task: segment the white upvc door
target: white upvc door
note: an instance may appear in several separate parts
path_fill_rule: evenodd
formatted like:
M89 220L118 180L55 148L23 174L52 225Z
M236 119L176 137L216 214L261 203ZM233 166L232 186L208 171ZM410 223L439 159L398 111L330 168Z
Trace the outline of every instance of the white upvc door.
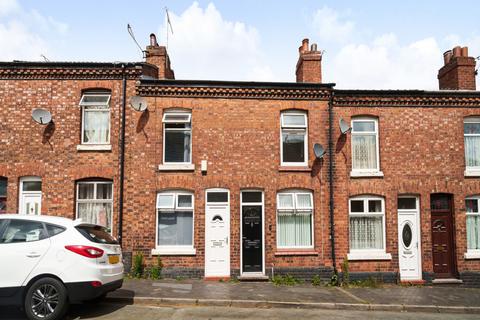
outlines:
M402 281L422 280L421 255L420 222L419 209L419 201L418 197L408 196L399 197L399 204L402 200L406 204L407 209L398 208L398 241L399 261L400 277Z
M206 191L205 229L205 277L230 277L230 218L229 191L225 189L210 189Z
M19 196L19 214L37 215L41 215L41 203L42 199L41 182L41 178L37 177L23 177L20 179Z

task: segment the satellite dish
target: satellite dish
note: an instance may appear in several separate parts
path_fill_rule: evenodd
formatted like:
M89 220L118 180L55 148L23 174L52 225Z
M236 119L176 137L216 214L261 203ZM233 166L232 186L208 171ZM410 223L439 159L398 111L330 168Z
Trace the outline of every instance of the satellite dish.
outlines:
M352 128L349 125L346 121L341 118L340 117L339 123L340 129L342 134L345 134L351 131Z
M45 125L51 122L52 121L52 117L50 112L47 110L39 108L32 110L32 117L34 121L40 124Z
M130 103L131 107L137 111L143 112L144 111L147 109L147 103L145 98L138 96L134 96L133 98L132 96Z
M324 148L321 144L316 143L315 145L314 143L314 148L313 146L315 156L320 159L321 158L325 155L326 152Z

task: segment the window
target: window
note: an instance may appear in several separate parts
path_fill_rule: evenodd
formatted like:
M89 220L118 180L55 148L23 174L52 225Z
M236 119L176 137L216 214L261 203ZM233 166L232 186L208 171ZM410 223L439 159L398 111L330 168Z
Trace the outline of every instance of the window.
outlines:
M104 227L98 226L80 225L75 227L77 231L81 233L84 237L90 241L97 243L104 244L118 244L118 241L110 234L108 232Z
M8 182L7 178L1 177L0 178L0 213L5 213L7 209L7 190Z
M349 236L350 250L349 259L355 260L373 258L391 258L391 255L385 256L385 212L384 199L380 197L367 196L355 197L349 200Z
M473 197L466 198L466 221L467 251L467 255L475 255L477 259L480 258L480 217L479 204L480 196Z
M110 94L102 93L96 93L92 92L83 94L79 105L82 107L82 144L89 144L93 145L98 144L110 144L110 107L109 109Z
M85 222L100 225L106 227L110 233L112 229L113 189L113 185L112 182L104 181L86 181L77 183L77 218L81 218Z
M464 121L464 137L465 153L466 171L480 171L480 118L466 118Z
M305 191L285 191L277 194L277 248L313 248L313 197L311 192Z
M0 243L5 244L11 243L28 242L37 241L42 240L48 238L47 233L42 223L34 221L11 219L8 224L0 239Z
M305 112L295 111L286 111L281 114L281 166L308 166L308 153L307 130L308 126L307 115Z
M186 254L194 254L193 243L193 224L194 198L192 193L181 191L167 191L158 193L157 198L157 250L159 253Z
M378 121L373 118L357 118L352 120L352 132L351 136L352 142L352 173L371 172L379 172L379 159L378 136Z
M191 154L191 114L186 112L170 112L170 111L163 114L164 132L163 155L163 163L181 163L192 163Z

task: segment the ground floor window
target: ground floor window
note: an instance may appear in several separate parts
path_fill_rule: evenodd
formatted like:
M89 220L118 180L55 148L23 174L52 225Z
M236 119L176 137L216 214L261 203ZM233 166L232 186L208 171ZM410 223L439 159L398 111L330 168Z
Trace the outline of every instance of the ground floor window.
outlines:
M361 251L385 250L384 208L384 199L379 197L364 196L351 198L349 202L349 232L350 252Z
M467 251L476 251L480 253L480 216L479 205L480 195L475 197L470 197L466 199L466 223L467 245Z
M193 224L194 202L194 198L192 193L184 191L166 191L157 194L157 249L173 250L185 248L193 248Z
M7 178L1 177L0 178L0 213L5 213L7 209L7 190L8 182Z
M313 248L313 197L311 192L305 191L284 191L277 194L277 247L281 249L296 248Z
M77 192L76 203L77 212L76 216L86 222L100 225L106 227L110 233L112 230L113 195L113 184L109 181L83 181L81 182L77 182Z

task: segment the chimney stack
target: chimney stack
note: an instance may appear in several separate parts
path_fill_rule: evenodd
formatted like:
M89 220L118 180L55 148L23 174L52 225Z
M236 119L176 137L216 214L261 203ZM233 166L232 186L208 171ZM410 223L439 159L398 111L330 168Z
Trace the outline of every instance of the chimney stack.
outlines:
M475 58L468 56L468 47L463 47L457 46L451 50L446 51L444 54L444 66L438 71L439 89L442 90L476 90L476 73L475 69L476 63Z
M322 83L321 66L321 62L322 56L321 52L317 50L317 44L312 44L309 50L309 39L304 39L301 46L299 48L299 58L296 67L296 82Z
M150 36L150 44L146 48L146 62L150 64L154 65L158 68L158 72L157 79L175 79L174 72L171 68L170 64L170 60L165 46L159 46L157 42L156 36L152 33Z

